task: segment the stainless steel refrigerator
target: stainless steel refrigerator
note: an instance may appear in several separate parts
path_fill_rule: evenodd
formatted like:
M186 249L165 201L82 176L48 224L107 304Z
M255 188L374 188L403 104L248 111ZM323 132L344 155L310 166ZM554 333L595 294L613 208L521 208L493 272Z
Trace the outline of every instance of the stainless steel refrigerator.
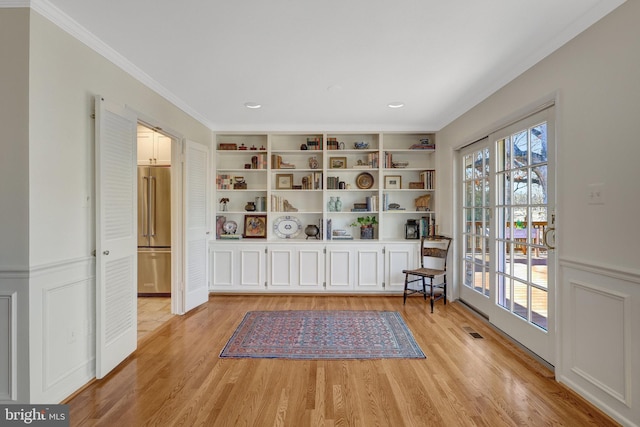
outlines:
M171 291L171 171L169 166L138 166L138 296L169 296Z

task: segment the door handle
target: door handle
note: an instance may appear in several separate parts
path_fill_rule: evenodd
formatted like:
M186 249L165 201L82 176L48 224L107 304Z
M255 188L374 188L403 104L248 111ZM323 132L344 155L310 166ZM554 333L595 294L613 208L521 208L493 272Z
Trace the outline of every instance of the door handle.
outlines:
M149 212L148 214L149 206L149 179L146 175L143 179L144 180L143 191L144 192L143 197L147 202L146 207L147 212L144 212L142 216L143 220L143 232L142 237L149 237Z
M156 234L155 232L156 228L156 190L157 192L156 178L152 176L150 179L150 196L149 213L150 221L149 219L150 236L155 238Z
M555 250L555 214L551 214L551 226L547 228L543 235L543 244L550 250ZM553 246L549 244L549 239L548 237L550 232L553 232Z
M109 250L105 250L104 252L103 250L103 254L106 256L108 256L110 252Z

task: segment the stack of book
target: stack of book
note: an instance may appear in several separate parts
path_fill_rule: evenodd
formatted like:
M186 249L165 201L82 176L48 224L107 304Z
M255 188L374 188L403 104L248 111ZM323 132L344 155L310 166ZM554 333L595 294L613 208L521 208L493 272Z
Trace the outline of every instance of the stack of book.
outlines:
M223 240L238 240L242 238L242 235L238 234L222 234L218 237Z
M302 178L302 190L311 190L322 189L322 172L314 172Z
M321 141L321 137L311 137L307 138L307 146L308 150L321 150L322 148Z
M338 150L339 148L339 144L337 140L337 138L329 137L331 138L327 138L327 150Z
M225 174L218 174L216 178L216 183L217 189L233 189L233 178L231 175Z
M327 177L327 189L339 189L339 184L340 178L338 177L329 177L331 176Z
M424 183L424 189L428 189L430 190L435 189L435 170L426 170L421 172L420 173L420 181Z
M251 157L251 169L266 169L267 167L267 155L266 153L262 153Z

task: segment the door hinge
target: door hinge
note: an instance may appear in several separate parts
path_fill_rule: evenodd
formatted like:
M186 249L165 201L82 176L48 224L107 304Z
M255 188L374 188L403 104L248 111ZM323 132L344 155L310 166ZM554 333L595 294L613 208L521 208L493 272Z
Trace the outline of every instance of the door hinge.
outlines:
M266 246L264 249L264 253L267 254L268 254L268 249Z
M325 248L323 248L323 253L326 254L327 253L327 249Z
M267 288L267 281L264 282L264 287Z
M96 117L96 114L94 113L93 113L89 116L93 119L97 118Z
M382 250L382 254L385 254L386 252L386 247L383 247Z
M323 284L323 288L327 289L326 288L326 281L324 281Z
M382 287L383 289L387 287L386 286L385 282L382 282Z

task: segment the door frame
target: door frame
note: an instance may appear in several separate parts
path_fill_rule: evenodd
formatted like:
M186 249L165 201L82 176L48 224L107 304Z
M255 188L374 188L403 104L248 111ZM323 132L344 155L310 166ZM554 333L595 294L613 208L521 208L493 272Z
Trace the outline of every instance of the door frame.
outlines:
M171 314L185 315L185 303L184 298L185 288L184 273L185 269L183 252L184 248L184 221L182 208L184 199L183 190L184 139L181 133L165 125L161 122L140 112L134 110L138 116L138 123L150 129L163 134L172 139L171 150L171 234L171 272L172 277L171 294Z
M461 269L459 260L464 252L463 248L461 222L462 208L461 179L460 152L465 148L488 137L492 134L551 107L555 107L553 112L554 132L553 155L555 159L555 187L554 191L555 195L554 208L555 220L554 224L556 228L560 222L557 191L558 176L557 171L559 141L558 137L561 120L560 96L558 91L554 91L529 104L524 106L466 138L465 142L452 147L453 178L452 182L454 218L453 230L458 242L453 248L455 260L454 267L454 275L455 283L459 284L456 288L456 297L460 298L464 273ZM559 313L557 309L561 306L558 282L558 249L549 251L549 257L553 257L555 267L548 272L550 279L554 281L553 289L549 288L549 315L553 317L554 321L550 323L548 331L552 334L551 353L550 357L554 363L545 362L552 368L560 361L559 355L561 338L558 326ZM480 310L477 312L489 320L488 314ZM490 274L495 275L495 265L491 265ZM495 251L492 247L491 259L495 259ZM554 241L557 249L558 242L554 233ZM493 292L489 301L493 304ZM475 311L479 308L468 306Z

